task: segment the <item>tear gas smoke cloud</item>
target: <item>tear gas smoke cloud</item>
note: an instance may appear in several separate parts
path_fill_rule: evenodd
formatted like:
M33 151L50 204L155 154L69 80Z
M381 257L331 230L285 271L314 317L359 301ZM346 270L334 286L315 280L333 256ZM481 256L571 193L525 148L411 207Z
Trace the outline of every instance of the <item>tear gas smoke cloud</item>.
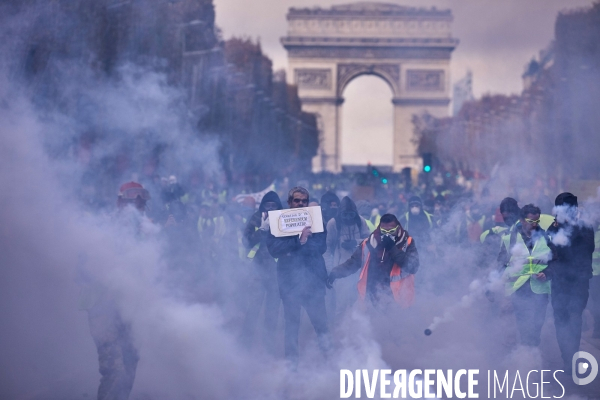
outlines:
M49 106L32 99L30 87L11 77L8 66L0 67L0 141L0 253L3 257L0 272L0 321L0 398L65 399L94 395L99 377L96 350L89 334L86 313L77 309L79 291L78 282L82 273L111 288L122 315L129 321L141 357L131 399L222 399L331 399L339 394L339 369L506 368L540 365L539 355L517 351L505 356L515 342L512 315L503 313L497 302L481 301L487 291L498 292L502 284L497 273L478 263L479 254L470 247L446 243L441 237L451 234L462 214L453 212L448 223L434 236L438 258L421 249L421 269L417 275L417 301L412 309L385 313L357 306L334 326L335 351L327 362L317 353L313 335L304 317L301 335L301 362L298 374L287 374L283 362L257 351L248 351L236 344L247 284L245 273L224 261L218 265L208 264L196 245L183 249L185 262L175 267L164 231L142 237L115 220L112 210L91 213L79 200L86 177L73 149L73 141L88 130L103 128L90 158L90 180L94 182L105 173L102 160L134 142L138 153L148 152L157 144L169 145L160 167L166 173L185 174L195 167L209 174L218 172L217 141L196 138L181 93L168 85L163 75L131 64L122 67L119 80L102 80L77 63L57 60L53 74L61 103ZM490 198L500 199L513 192L511 177L537 172L535 162L510 160L520 167L506 168L494 178ZM212 285L218 299L204 300L209 284L195 277L223 272L225 282ZM16 41L7 41L0 50L7 61L20 50L18 35ZM543 339L552 344L542 350L556 355L555 341L547 320ZM441 331L443 321L443 334L423 338L422 327L433 321L428 329ZM215 249L220 254L232 253L232 244L226 241ZM139 173L143 165L133 163L123 176ZM15 23L5 26L1 38L16 30ZM277 334L280 341L283 327L280 322Z
M188 301L183 287L174 287L164 237L153 232L141 239L131 227L123 227L111 214L90 214L79 202L81 167L68 149L76 137L87 130L101 126L103 134L91 155L99 174L103 174L101 161L134 139L141 141L142 152L161 142L169 143L169 150L162 161L164 170L185 173L187 168L200 165L207 174L218 168L214 141L202 141L188 137L190 126L181 103L181 94L165 84L164 76L130 65L122 68L119 83L95 79L92 73L77 65L61 64L54 78L60 80L61 97L66 103L78 99L85 105L74 115L62 111L71 107L41 107L29 101L20 83L9 82L6 68L1 69L2 87L6 89L1 100L0 118L6 122L1 126L2 149L0 180L8 190L2 193L2 291L3 308L1 393L3 398L65 399L93 395L98 380L96 351L88 331L86 312L77 310L80 274L110 287L122 316L131 323L134 340L141 354L132 398L280 398L284 375L281 363L262 356L251 355L238 347L233 330L226 328L228 304L203 304ZM338 386L328 384L337 377L336 369L323 370L315 364L293 381L299 398L322 398L323 394L334 395ZM347 351L336 360L343 365L347 359L357 366L382 365L380 358L371 348L376 345L366 337L357 350ZM195 267L203 270L216 267L200 264Z

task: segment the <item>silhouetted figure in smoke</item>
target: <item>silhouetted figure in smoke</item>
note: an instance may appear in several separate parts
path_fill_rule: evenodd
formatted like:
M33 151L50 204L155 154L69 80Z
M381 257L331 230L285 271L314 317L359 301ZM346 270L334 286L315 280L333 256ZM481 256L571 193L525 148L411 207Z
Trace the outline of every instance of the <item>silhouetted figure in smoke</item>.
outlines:
M175 200L179 200L185 195L185 191L182 187L177 181L176 176L172 175L168 178L162 178L161 182L162 184L162 189L161 198L164 203L169 203Z
M332 218L335 218L338 214L339 209L340 205L340 200L336 194L332 191L326 191L321 198L321 203L323 218L323 223L326 227L328 223Z
M329 275L328 280L329 284L333 284L335 280L349 276L361 270L358 285L358 291L360 298L364 300L367 292L374 305L384 305L394 301L404 307L411 305L414 297L414 275L419 267L419 257L415 242L408 232L404 230L395 216L390 214L385 214L381 219L380 224L372 234L359 245L350 258L333 269Z
M422 249L430 243L430 232L434 225L432 215L424 210L423 203L420 197L416 196L411 196L408 202L408 210L399 220L404 229L410 230L412 237L419 242Z
M101 378L97 396L97 400L127 400L132 389L139 357L131 337L130 325L122 316L109 288L105 287L92 280L82 292L82 308L88 311L90 331L97 348ZM119 211L117 217L121 222L134 225L135 232L140 236L147 235L152 223L145 215L147 201L150 199L149 193L137 182L127 182L120 187L117 203Z
M550 290L550 284L545 275L549 262L553 257L552 246L546 233L539 225L541 212L539 208L529 203L521 209L519 221L511 231L502 237L503 241L498 260L505 266L506 295L511 297L514 309L521 344L528 346L539 346L542 327L544 323Z
M434 198L433 213L433 217L436 226L440 226L448 222L448 217L449 211L447 206L447 202L444 196L438 195Z
M310 227L306 226L300 236L276 237L269 233L267 240L267 247L272 257L277 258L277 272L279 289L284 308L285 326L285 356L291 363L294 369L298 364L298 339L301 311L302 306L306 311L318 337L320 347L325 354L329 347L329 334L325 304L325 297L327 273L323 255L326 251L326 232L318 233L312 233ZM301 187L295 187L290 190L288 197L288 204L290 208L308 207L309 202L309 194L307 190Z
M250 284L248 290L249 294L247 308L242 330L242 340L249 348L252 342L255 326L264 302L264 330L262 336L264 346L271 354L275 354L275 335L279 311L280 297L277 279L277 265L275 260L269 253L266 242L270 232L268 215L269 211L279 210L283 208L281 201L276 192L270 190L262 199L258 211L252 215L244 229L244 242L247 247L247 258L252 261Z
M326 264L328 271L350 257L359 245L370 233L364 218L359 215L356 205L350 198L346 196L341 201L339 211L336 217L331 219L327 225L327 243ZM356 301L357 296L356 291L356 286L357 280L349 280L337 284L336 287L327 294L328 313L330 320L333 320L337 314L341 314Z
M470 244L479 244L481 235L488 227L489 222L487 217L479 204L474 201L470 201L465 207L464 218L460 223L457 230L457 239L459 243Z
M480 240L482 244L480 261L479 263L482 268L486 268L498 258L498 251L502 245L502 236L510 230L519 219L520 209L516 200L512 198L508 197L502 200L499 207L494 214L493 219L495 226L483 232L480 236ZM502 266L504 266L505 260L502 260Z
M573 354L579 350L582 325L582 314L588 301L590 280L593 274L592 265L592 255L594 251L594 232L592 228L583 224L579 217L577 197L570 193L566 192L558 195L555 201L556 220L547 231L556 247L557 259L550 263L546 274L552 285L552 304L557 338L566 371L570 373Z

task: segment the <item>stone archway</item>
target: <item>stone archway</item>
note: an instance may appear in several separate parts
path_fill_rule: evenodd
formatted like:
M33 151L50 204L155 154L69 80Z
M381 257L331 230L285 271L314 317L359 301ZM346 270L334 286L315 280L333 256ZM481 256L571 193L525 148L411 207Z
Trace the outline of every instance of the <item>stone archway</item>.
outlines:
M361 75L370 74L379 76L389 85L393 93L394 115L394 149L393 170L398 172L405 167L420 168L420 162L412 138L411 115L426 110L434 116L442 117L449 115L450 90L449 70L450 56L459 41L451 37L450 28L452 16L449 10L413 8L381 3L357 3L335 6L329 9L290 9L288 15L288 35L281 40L288 53L289 77L298 87L303 110L318 114L322 124L319 153L313 161L313 171L340 172L342 168L340 150L340 107L343 102L342 93L349 82Z

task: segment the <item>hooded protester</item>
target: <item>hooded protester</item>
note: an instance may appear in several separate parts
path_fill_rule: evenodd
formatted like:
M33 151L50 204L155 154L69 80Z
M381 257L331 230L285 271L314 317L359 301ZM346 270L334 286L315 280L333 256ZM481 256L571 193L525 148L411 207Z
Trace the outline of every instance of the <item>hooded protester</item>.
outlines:
M244 229L243 240L248 249L247 258L252 261L252 275L250 279L248 304L243 325L241 340L248 348L252 344L254 331L263 303L265 304L264 311L264 322L263 343L265 347L271 354L275 353L275 340L274 336L276 329L279 312L280 297L278 289L277 276L277 267L275 259L269 253L266 243L267 236L269 235L268 216L269 211L279 210L283 208L281 201L277 193L269 190L262 199L258 211L251 216Z
M323 222L325 226L327 225L330 220L338 215L338 210L340 206L340 199L333 191L329 190L330 191L325 192L321 198L321 205L323 216Z
M430 241L430 232L433 227L433 216L424 210L423 203L420 197L416 196L410 196L408 203L408 211L400 218L400 222L405 230L410 230L412 237L419 241L421 246L428 244Z
M325 293L327 285L327 272L323 255L326 251L326 240L327 232L313 233L310 226L305 226L300 235L277 237L272 234L268 235L266 243L270 254L273 258L277 258L277 275L279 290L284 309L285 325L285 357L290 362L293 369L297 368L299 354L298 347L298 339L300 324L301 308L304 308L316 332L321 350L326 354L329 348L329 333L325 303ZM288 204L290 208L298 208L307 207L309 203L309 193L304 187L294 187L288 193Z
M337 217L331 219L327 225L327 251L325 261L329 272L333 266L339 265L344 260L348 259L354 252L362 240L369 236L370 232L365 219L359 215L356 205L350 198L346 196L341 201ZM347 308L353 304L356 299L356 292L355 285L358 281L349 279L345 281L338 283L333 290L328 293L328 313L331 320L337 314L342 314Z
M556 247L557 257L554 261L550 262L546 272L546 277L551 280L552 296L551 301L553 309L556 333L559 346L564 364L565 371L570 375L572 367L572 357L579 349L582 326L582 314L588 301L590 280L593 276L592 257L595 248L594 237L594 230L589 226L584 225L579 216L577 196L566 192L558 195L555 201L555 222L548 228L548 233Z
M396 217L391 214L385 214L374 232L358 246L350 258L333 269L329 275L328 282L332 285L335 280L349 276L360 270L359 281L357 286L359 296L363 301L368 293L372 303L377 306L395 301L402 307L407 307L411 305L414 299L414 275L419 267L419 257L415 242L408 232L404 230Z

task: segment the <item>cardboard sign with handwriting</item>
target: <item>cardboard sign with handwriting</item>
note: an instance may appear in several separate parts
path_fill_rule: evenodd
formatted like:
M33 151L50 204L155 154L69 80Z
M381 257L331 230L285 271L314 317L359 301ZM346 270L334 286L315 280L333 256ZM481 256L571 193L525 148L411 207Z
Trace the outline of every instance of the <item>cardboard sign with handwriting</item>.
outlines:
M311 226L312 233L319 233L324 231L321 209L320 206L289 209L269 211L269 221L271 233L277 237L281 237L297 235L301 233L305 226Z

